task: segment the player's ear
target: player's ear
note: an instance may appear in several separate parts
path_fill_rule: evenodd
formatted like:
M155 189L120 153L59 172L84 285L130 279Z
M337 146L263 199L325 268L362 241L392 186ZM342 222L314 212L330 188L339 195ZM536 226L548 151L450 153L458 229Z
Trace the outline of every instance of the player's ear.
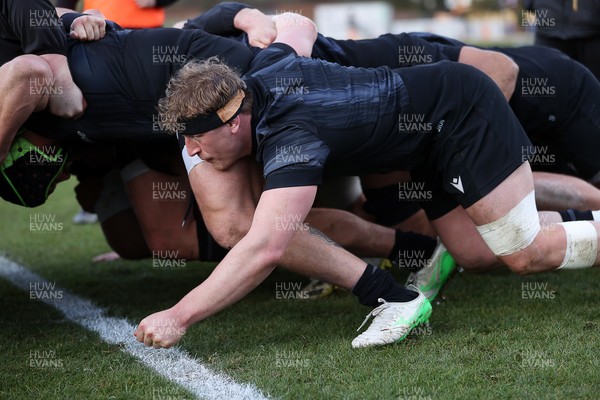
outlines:
M232 134L233 133L234 134L238 132L240 128L240 117L239 115L234 118L234 119L227 123Z

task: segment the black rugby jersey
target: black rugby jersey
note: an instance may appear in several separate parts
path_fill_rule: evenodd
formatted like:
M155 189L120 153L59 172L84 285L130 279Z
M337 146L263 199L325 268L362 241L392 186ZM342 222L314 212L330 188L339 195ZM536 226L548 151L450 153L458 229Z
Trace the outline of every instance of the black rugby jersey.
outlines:
M535 138L563 133L564 125L569 119L574 107L578 102L577 97L587 76L580 71L583 67L559 51L554 49L540 46L525 46L521 47L496 47L484 49L497 51L510 57L519 66L519 71L514 92L509 102L510 106L529 136ZM458 61L460 49L467 45L457 40L427 33L411 33L403 36L403 41L406 45L427 47L433 46L438 50L430 53L434 62L446 59L452 61Z
M263 163L267 189L320 184L324 171L337 175L349 175L371 172L384 172L396 169L410 169L423 160L424 152L420 150L431 137L426 134L400 134L399 129L399 114L408 107L408 93L400 76L387 67L372 69L350 68L314 59L298 57L289 46L277 43L262 51L252 63L252 69L244 78L254 99L253 113L256 159Z
M156 108L170 78L178 69L191 59L205 59L214 55L243 73L249 69L252 53L242 44L200 31L161 28L134 30L123 29L113 23L108 24L106 38L93 42L81 42L69 40L68 55L71 72L75 83L79 86L88 102L88 106L83 116L77 120L65 120L45 112L32 115L26 126L34 132L62 141L81 141L93 143L110 143L123 141L162 140L169 138L160 119Z
M48 54L57 54L66 55L67 46L66 39L62 24L56 15L55 9L48 0L1 0L0 5L0 66L18 56L25 54L43 55Z

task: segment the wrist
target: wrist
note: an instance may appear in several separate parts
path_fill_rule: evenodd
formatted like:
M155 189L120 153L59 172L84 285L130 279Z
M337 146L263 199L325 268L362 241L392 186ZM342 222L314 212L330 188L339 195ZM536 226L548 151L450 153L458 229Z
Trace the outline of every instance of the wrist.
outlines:
M198 321L194 317L194 315L190 308L185 305L182 300L171 308L170 310L174 315L180 326L186 329Z

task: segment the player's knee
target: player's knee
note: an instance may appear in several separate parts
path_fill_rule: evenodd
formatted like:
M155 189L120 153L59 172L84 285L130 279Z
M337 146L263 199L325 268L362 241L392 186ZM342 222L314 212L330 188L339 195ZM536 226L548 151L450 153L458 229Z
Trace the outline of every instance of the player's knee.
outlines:
M520 275L527 275L536 272L535 266L537 265L539 260L534 256L532 252L526 249L516 254L511 255L511 257L506 258L504 261L507 266L511 271Z
M533 272L533 268L538 262L537 255L532 244L541 232L541 227L535 203L535 195L532 191L502 217L485 225L477 226L477 229L493 254L501 258L514 273L525 274Z
M8 72L6 73L16 78L23 77L37 80L39 82L50 82L53 76L49 64L38 56L28 55L24 55L16 58L7 64Z
M216 242L222 247L228 249L232 248L247 234L249 230L249 226L245 226L245 224L238 224L232 222L232 223L219 226L220 227L214 228L208 227L210 233L213 237Z

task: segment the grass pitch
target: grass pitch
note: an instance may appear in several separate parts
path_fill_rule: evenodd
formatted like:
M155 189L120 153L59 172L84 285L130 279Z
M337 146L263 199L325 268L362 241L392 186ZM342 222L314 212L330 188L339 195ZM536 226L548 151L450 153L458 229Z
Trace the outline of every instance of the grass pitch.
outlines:
M380 348L353 350L349 345L368 310L347 293L341 291L321 301L305 301L296 293L304 278L279 270L239 304L189 329L180 346L208 367L227 374L239 382L252 383L272 397L286 399L597 399L600 392L600 270L578 270L521 277L502 271L486 274L460 274L448 285L443 303L435 305L429 326L418 328L404 343ZM102 342L98 336L66 321L61 314L0 279L0 322L1 330L0 399L73 399L192 398L191 394L171 384L116 347ZM70 220L77 210L71 183L61 185L45 207L30 210L0 202L0 251L13 260L74 293L108 309L109 315L127 318L135 324L150 313L170 306L209 274L214 264L190 262L182 268L156 267L151 260L135 262L121 261L97 264L90 262L93 255L109 250L97 226L73 226Z

